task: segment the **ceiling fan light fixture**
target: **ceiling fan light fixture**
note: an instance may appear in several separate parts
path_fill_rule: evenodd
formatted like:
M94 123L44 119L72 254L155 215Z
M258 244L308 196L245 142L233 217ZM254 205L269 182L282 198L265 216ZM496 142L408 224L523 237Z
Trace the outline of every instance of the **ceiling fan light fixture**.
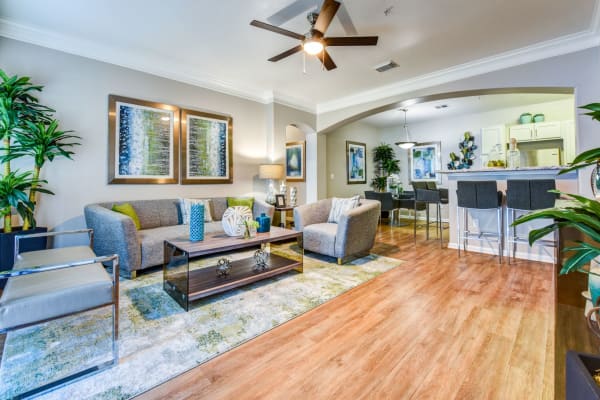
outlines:
M306 40L305 40L302 45L305 52L311 55L315 55L323 51L324 47L323 43L319 39L311 38Z
M400 148L405 149L409 149L415 146L416 143L412 142L400 142L396 143Z

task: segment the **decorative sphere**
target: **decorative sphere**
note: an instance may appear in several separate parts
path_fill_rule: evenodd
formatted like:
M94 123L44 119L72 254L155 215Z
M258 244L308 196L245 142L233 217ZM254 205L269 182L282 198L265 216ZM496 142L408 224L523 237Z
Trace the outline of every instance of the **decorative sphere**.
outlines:
M244 234L245 230L244 220L252 220L253 218L251 210L245 206L234 206L226 209L223 215L222 220L222 226L225 233L229 236L241 236Z

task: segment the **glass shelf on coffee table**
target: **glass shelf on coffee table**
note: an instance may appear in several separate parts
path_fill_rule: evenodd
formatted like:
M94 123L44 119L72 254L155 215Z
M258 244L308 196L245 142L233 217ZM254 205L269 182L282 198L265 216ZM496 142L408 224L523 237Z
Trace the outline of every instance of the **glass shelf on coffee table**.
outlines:
M257 233L255 237L246 239L242 237L230 237L222 232L206 234L203 241L191 242L188 237L164 242L163 289L187 311L193 301L293 270L303 272L302 232L271 226L271 231L266 233ZM231 268L227 275L218 275L217 264L223 257L230 261ZM265 266L258 265L254 256L257 249L266 252Z

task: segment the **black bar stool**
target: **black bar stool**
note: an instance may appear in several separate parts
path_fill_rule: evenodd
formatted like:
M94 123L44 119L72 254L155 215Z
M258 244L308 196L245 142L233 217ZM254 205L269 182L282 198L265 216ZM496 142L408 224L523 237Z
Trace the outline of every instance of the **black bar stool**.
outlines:
M460 257L460 245L462 240L463 245L463 249L466 253L468 239L483 241L490 237L496 238L498 245L498 249L499 263L502 263L503 249L504 245L503 212L502 202L503 198L502 192L497 190L497 185L496 181L457 181L457 205L458 253ZM487 210L496 209L497 219L497 229L496 233L479 230L479 232L470 232L469 227L468 215L470 209ZM460 213L461 209L463 223L461 227L461 218Z
M415 191L414 214L414 228L413 235L416 244L416 231L417 225L416 221L417 215L418 205L424 205L426 213L426 239L429 240L429 227L430 223L429 212L429 204L436 204L436 218L435 222L436 226L436 231L439 238L441 247L443 247L443 240L441 218L441 201L440 190L417 189L416 187Z
M536 180L508 180L506 194L507 215L506 222L506 240L508 255L508 262L510 263L512 249L512 258L515 258L518 243L529 243L527 238L518 236L517 231L517 227L511 227L519 212L526 213L531 211L554 207L558 194L549 192L556 189L555 181L551 179L540 179ZM536 240L535 245L540 245L546 247L552 247L554 250L554 260L557 261L557 247L556 230L553 239Z

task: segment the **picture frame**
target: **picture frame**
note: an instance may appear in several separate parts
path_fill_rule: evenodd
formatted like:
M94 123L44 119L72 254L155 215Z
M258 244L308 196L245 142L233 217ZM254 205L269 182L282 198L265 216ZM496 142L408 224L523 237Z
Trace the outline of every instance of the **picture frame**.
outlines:
M114 95L109 95L109 122L108 184L176 184L179 180L179 135L180 131L179 116L179 108L171 105Z
M346 141L346 166L347 184L366 184L366 144L352 141Z
M439 172L441 169L441 142L427 142L425 143L420 143L409 149L410 180L416 182L436 182L441 183L441 175Z
M181 184L233 184L233 159L232 138L233 122L231 116L186 109L181 109L181 146L182 150L181 161Z
M286 181L293 182L305 182L305 172L306 168L305 163L305 141L297 141L295 142L287 142L285 146L286 154L285 165Z
M275 206L278 208L285 208L286 206L286 202L285 195L280 194L276 194L278 195L275 195Z

